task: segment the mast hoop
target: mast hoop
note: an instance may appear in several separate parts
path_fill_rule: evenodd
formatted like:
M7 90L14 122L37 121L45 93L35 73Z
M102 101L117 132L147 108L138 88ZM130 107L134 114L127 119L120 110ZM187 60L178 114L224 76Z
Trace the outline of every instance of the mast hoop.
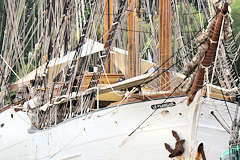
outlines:
M215 41L211 39L209 39L210 41L210 43L215 44L219 43L217 42L219 41Z
M211 65L209 66L205 66L202 64L200 64L200 68L201 67L204 69L208 69L212 66Z

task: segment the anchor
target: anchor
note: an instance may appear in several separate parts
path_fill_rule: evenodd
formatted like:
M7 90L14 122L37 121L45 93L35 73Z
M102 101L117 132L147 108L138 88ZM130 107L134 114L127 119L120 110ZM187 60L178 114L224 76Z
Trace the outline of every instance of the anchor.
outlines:
M169 157L171 158L175 157L180 156L184 153L184 150L183 145L185 141L184 139L180 139L180 138L177 133L177 132L172 130L172 134L175 139L176 139L175 147L176 148L172 149L169 144L165 143L164 142L166 150L168 150L170 152Z

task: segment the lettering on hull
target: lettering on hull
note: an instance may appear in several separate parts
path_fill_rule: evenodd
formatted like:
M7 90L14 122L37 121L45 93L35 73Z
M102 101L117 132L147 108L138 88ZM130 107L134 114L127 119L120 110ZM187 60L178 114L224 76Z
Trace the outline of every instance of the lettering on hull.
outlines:
M176 106L176 103L174 102L168 102L164 103L151 105L151 108L154 110L165 108L172 107Z

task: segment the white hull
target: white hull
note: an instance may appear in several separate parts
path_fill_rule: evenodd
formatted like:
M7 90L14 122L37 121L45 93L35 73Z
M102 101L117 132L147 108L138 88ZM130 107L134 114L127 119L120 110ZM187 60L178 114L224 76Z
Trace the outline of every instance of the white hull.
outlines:
M225 120L230 124L230 120L225 105L223 101L201 98L198 106L195 101L192 106L186 106L186 97L168 99L169 102L175 101L177 105L175 107L162 109L157 110L154 115L147 120L132 136L127 136L154 111L150 108L152 104L160 104L165 99L129 104L110 108L106 108L100 111L90 113L86 116L79 117L69 120L49 129L43 130L42 131L31 129L31 125L26 113L20 112L16 113L11 109L0 114L0 124L4 122L4 126L0 130L0 160L10 159L15 160L31 160L35 159L40 160L50 159L59 160L73 160L77 159L82 160L163 160L168 159L169 152L164 148L164 143L168 143L174 148L175 140L170 132L175 129L181 138L186 140L184 146L185 150L184 154L185 160L194 159L198 143L203 142L207 159L212 160L219 159L220 154L227 149L229 136L227 133L210 114L211 111L216 109L220 111ZM232 111L235 105L228 103ZM13 118L10 117L13 113Z

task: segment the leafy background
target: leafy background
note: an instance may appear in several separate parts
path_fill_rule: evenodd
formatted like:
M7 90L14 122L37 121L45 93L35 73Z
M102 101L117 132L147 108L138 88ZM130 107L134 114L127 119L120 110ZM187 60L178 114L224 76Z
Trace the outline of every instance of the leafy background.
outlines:
M231 6L232 10L232 17L234 21L233 24L233 30L235 34L235 35L240 32L240 0L234 0Z

